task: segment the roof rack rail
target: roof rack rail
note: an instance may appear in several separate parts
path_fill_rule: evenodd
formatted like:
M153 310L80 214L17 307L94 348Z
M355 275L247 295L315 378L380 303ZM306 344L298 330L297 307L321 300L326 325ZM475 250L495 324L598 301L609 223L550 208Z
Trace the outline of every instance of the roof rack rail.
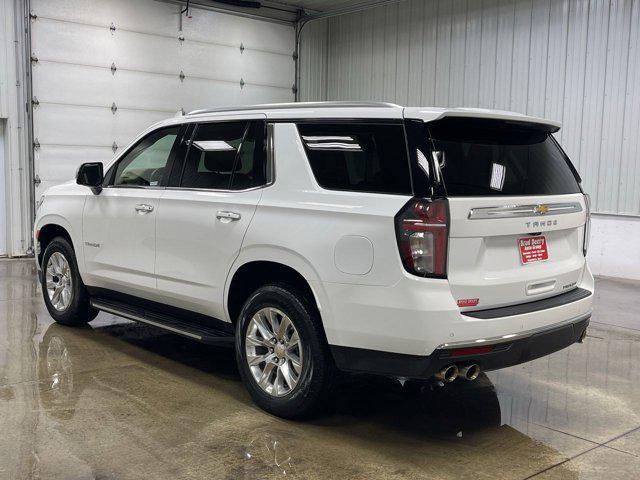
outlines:
M233 107L222 107L210 109L201 109L192 111L186 114L187 116L214 113L237 111L266 110L287 109L320 108L401 108L400 106L392 103L380 102L365 102L337 101L335 102L306 102L284 103L249 105Z

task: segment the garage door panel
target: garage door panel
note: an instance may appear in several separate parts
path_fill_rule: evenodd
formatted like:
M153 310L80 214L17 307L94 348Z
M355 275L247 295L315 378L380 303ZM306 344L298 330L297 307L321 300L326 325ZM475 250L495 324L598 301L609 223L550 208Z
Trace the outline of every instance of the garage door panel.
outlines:
M144 35L133 32L121 32L116 35L113 54L117 69L125 69L152 72L158 72L178 76L181 69L180 60L180 43L174 38Z
M177 39L122 31L114 36L106 29L91 26L42 20L38 29L34 30L32 48L39 60L109 67L114 64L118 70L124 69L162 73L178 76L180 71L179 46Z
M122 146L130 142L136 135L149 126L167 117L167 113L132 110L119 110L115 116L107 108L99 108L76 106L47 104L40 106L34 114L34 135L41 145L81 145L109 147L115 142L118 146Z
M113 35L107 30L91 26L52 21L44 19L40 21L38 29L34 30L32 46L35 55L44 62L60 62L66 64L101 66L107 69L114 63L117 70L130 70L170 75L178 77L181 71L186 75L206 77L230 81L239 81L242 77L245 82L279 85L291 84L295 67L291 53L287 55L246 49L242 54L238 47L207 43L187 42L183 46L176 39L123 31Z
M49 18L64 19L72 22L84 24L101 24L107 28L113 23L118 30L123 29L173 36L177 35L179 6L161 2L122 0L66 0L62 1L42 0L31 0L31 9L37 14L39 19Z
M110 66L113 60L113 52L115 40L108 30L86 25L73 24L42 19L37 22L32 31L32 51L37 58L42 60L87 65L99 65Z
M241 89L239 85L196 78L186 78L184 82L185 88L179 92L186 112L198 109L213 108L220 106L246 105L266 102L265 97L270 102L293 102L293 94L290 88L278 88L248 84Z
M293 55L294 37L294 30L289 26L257 21L237 16L223 15L215 12L198 9L194 9L191 19L183 18L183 33L186 39L237 46L239 48L241 44L246 48L276 52L289 55Z
M246 83L263 84L278 86L291 86L295 68L292 57L285 55L246 50L241 55L236 48L216 45L186 42L180 52L182 64L182 69L187 76L197 76L207 78L211 78L239 83L241 78Z
M114 155L111 148L86 147L50 146L38 150L35 156L36 164L41 174L51 181L60 182L64 182L74 178L79 165L86 162L100 162L107 163Z
M148 110L163 117L170 117L182 108L187 111L223 105L245 105L250 103L263 102L265 97L275 101L289 102L293 100L293 93L290 85L278 88L247 84L241 89L238 81L224 82L200 78L186 77L182 83L179 78L137 72L124 71L117 74L117 79L108 72L98 76L92 67L49 63L36 66L38 74L34 76L33 92L40 104L35 113L37 120L36 137L42 127L39 116L43 115L43 120L47 121L48 115L60 115L55 113L46 113L49 105L59 108L63 106L78 107L92 105L104 109L99 116L107 121L114 115L110 109L112 102L117 106L116 116L129 109L137 109ZM62 113L60 119L67 115L75 115L75 109ZM97 112L91 113L87 111L82 114L94 118Z
M54 146L45 146L36 151L34 158L36 168L39 173L39 177L45 179L37 188L37 197L50 186L72 180L75 176L78 166L86 162L102 162L106 164L113 156L112 148L80 147Z
M72 65L50 62L39 62L33 69L33 92L41 104L46 103L58 103L84 105L109 105L113 100L118 84L106 68L101 74L95 68L81 65ZM131 96L136 96L133 92Z

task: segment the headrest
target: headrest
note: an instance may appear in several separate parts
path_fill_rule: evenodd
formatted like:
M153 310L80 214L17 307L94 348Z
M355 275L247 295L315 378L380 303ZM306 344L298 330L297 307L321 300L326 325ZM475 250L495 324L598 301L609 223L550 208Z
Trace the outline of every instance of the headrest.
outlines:
M214 172L230 172L233 170L236 157L236 151L219 151L217 152L209 152L205 153L204 161L204 165L207 170ZM242 167L240 158L238 158L238 169Z

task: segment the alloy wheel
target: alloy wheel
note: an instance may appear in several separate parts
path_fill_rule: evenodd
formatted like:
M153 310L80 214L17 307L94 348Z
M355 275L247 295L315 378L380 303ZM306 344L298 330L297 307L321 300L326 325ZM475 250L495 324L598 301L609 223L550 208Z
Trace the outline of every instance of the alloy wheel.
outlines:
M51 304L57 311L63 311L67 309L71 303L73 292L73 282L69 263L62 253L56 251L49 257L46 268L45 277L47 294Z
M267 307L261 309L253 315L246 330L245 339L245 357L254 379L261 389L273 396L279 397L289 394L297 385L301 377L303 366L303 353L302 343L297 330L289 317L277 308Z

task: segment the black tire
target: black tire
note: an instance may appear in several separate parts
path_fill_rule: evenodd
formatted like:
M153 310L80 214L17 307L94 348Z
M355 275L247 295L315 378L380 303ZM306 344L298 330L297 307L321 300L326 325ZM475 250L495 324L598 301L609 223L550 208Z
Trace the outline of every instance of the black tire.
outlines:
M79 274L75 253L73 247L67 239L63 237L55 237L47 246L43 255L42 266L41 284L43 293L44 302L50 314L55 321L60 324L70 326L78 326L87 324L97 316L98 311L90 306L90 298L85 286ZM72 291L70 303L64 310L57 310L53 305L47 292L46 279L46 272L48 263L51 256L57 252L62 254L68 263L72 281Z
M292 286L285 284L269 284L258 289L247 299L240 313L236 326L235 347L237 364L243 382L255 403L265 411L282 418L297 418L308 417L319 412L333 385L335 376L335 368L317 312L310 300ZM297 385L286 395L277 397L268 393L259 386L250 369L245 353L246 332L253 316L261 309L267 307L273 307L285 313L290 319L298 333L302 343L303 364Z

